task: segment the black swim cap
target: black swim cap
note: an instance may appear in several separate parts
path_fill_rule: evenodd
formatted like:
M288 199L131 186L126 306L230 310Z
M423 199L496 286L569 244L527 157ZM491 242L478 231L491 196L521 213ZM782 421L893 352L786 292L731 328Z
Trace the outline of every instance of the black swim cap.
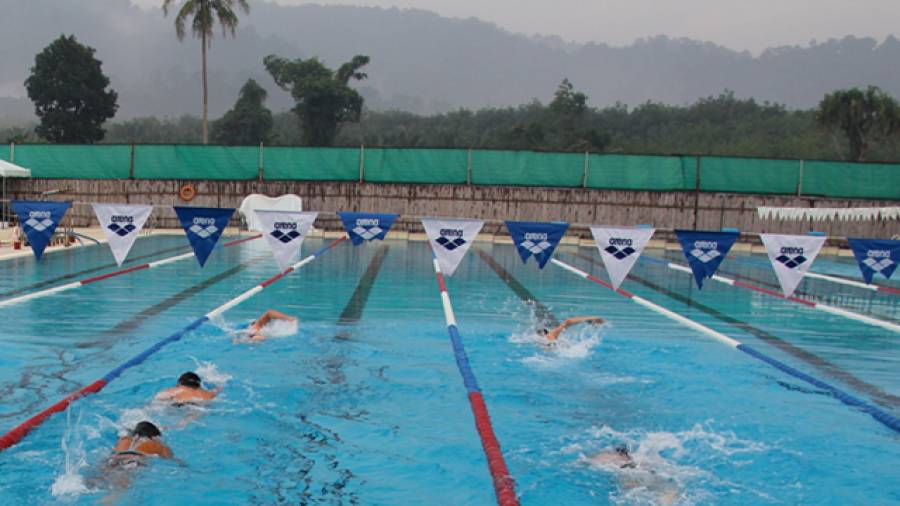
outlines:
M629 452L626 446L624 445L619 445L614 448L616 453L625 457L630 457Z
M138 423L132 431L132 436L138 436L148 438L158 437L161 436L161 433L157 427L152 423L147 421L143 421Z
M179 377L178 381L178 385L185 386L191 388L201 388L201 380L199 376L193 372L186 372Z
M538 334L545 336L549 334L549 330L545 328L539 328L537 331Z

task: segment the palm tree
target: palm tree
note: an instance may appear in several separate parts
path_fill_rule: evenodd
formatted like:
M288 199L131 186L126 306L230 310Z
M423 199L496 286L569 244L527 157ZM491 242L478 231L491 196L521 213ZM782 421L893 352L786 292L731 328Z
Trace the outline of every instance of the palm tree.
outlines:
M243 10L245 14L249 13L249 5L247 0L178 0L181 5L175 18L176 34L179 40L183 40L186 34L185 25L189 20L194 36L201 38L202 44L202 67L203 111L202 134L204 144L208 143L208 87L207 64L207 52L213 36L213 27L217 18L225 36L229 31L234 37L239 20L235 11L236 6ZM164 15L168 15L169 9L176 0L164 0L162 8Z

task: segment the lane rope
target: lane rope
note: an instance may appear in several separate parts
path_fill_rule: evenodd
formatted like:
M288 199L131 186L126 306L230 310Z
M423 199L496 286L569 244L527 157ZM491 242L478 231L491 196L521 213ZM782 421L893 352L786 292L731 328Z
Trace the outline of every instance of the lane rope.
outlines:
M743 343L645 299L620 288L615 292L653 311L663 315L679 323L702 333L768 364L784 372L816 387L827 391L843 403L866 413L882 424L900 434L900 419L842 390L766 355ZM612 285L560 260L551 258L552 263L582 278L612 289Z
M114 369L96 381L70 394L63 399L35 415L0 437L0 452L20 442L24 437L54 414L64 410L73 402L84 396L97 393L127 370L142 363L149 357L167 345L180 340L188 333L196 329L208 321L230 309L260 292L266 287L290 273L300 269L348 238L344 236L324 246L320 249L267 280L257 285L209 312L188 325L150 347Z
M798 298L794 296L786 297L780 292L759 286L716 274L712 276L712 280L731 286L735 286L792 302L798 303L808 307L846 318L858 321L869 325L876 326L900 333L900 325L894 323L822 303ZM670 269L692 275L692 270L688 266L648 256L642 256L648 261L653 263L664 264Z
M0 307L4 307L31 300L45 297L51 295L108 279L141 270L150 269L165 265L189 258L194 256L193 252L186 253L150 262L87 278L77 281L7 299L0 301ZM255 235L222 244L222 248L230 247L263 237L260 235Z
M476 426L489 467L497 500L500 506L518 506L519 502L515 488L515 482L509 471L502 453L501 447L494 431L488 410L479 386L473 372L460 335L458 329L452 304L445 280L436 256L433 255L432 261L438 283L445 319L457 366L467 391L471 409L475 419Z

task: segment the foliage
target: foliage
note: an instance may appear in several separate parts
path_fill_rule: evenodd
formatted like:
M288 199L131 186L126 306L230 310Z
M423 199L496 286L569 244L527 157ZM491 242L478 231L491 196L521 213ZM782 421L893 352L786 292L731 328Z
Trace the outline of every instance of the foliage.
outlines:
M264 61L265 67L279 86L290 92L297 105L293 109L302 127L301 142L306 145L315 146L331 146L342 124L359 120L363 104L363 97L348 85L350 79L361 80L368 76L358 70L370 62L367 56L357 55L349 62L345 63L336 71L332 71L316 58L289 60L270 54Z
M112 143L155 143L164 144L185 143L190 144L202 142L202 120L198 117L186 115L176 118L161 118L151 117L137 118L120 122L112 123L109 127L105 142Z
M269 143L273 126L273 117L271 111L263 105L268 93L254 80L250 78L240 91L239 97L233 109L228 111L222 118L213 124L212 136L215 143L228 145L253 145L262 143Z
M824 127L843 132L849 143L849 155L851 160L864 161L872 141L881 141L894 135L900 130L900 107L895 99L875 86L869 86L865 91L855 88L835 91L826 95L820 103L816 115L817 122Z
M177 38L182 41L186 34L186 23L190 20L192 33L201 40L202 70L203 108L202 136L204 145L208 140L208 84L207 51L212 39L214 26L217 19L224 36L228 31L234 38L239 21L234 7L240 8L245 14L249 13L249 5L247 0L164 0L162 7L164 15L168 15L170 7L177 2L182 3L174 20Z
M103 123L115 115L117 108L117 92L108 88L110 81L102 70L102 62L94 57L95 50L78 42L75 37L62 35L35 56L35 64L31 69L31 75L24 81L28 95L34 104L40 123L36 128L37 134L53 143L92 143L102 140L104 136Z

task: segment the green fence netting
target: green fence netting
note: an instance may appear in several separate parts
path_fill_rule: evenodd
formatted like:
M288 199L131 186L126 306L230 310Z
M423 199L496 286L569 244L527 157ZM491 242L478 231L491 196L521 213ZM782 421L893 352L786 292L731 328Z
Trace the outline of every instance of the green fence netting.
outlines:
M819 195L835 197L885 199L900 199L900 165L892 164L862 164L842 162L812 161L805 161L804 166L802 184L802 193L806 195Z
M480 151L472 150L471 155L471 183L481 185L544 186L549 187L581 187L583 182L585 159L585 154L550 153L523 151Z
M149 145L135 147L134 177L140 179L191 179L236 180L256 179L258 175L259 159L259 147L190 146L168 145Z
M387 148L365 148L364 153L364 178L366 182L389 183L428 183L463 184L467 182L467 161L468 155L467 150L447 149Z
M692 157L668 156L594 155L590 155L588 167L587 187L603 189L652 190L695 190L696 159Z
M311 148L266 147L263 152L264 179L269 180L318 180L341 181L358 181L360 166L360 148L333 148L329 149Z
M131 146L63 145L16 145L14 164L31 169L33 177L48 178L104 179L129 178L131 150Z
M801 163L797 160L784 160L741 158L711 157L704 156L700 158L701 168L701 176L700 187L702 191L771 194L796 194L798 187L799 176Z
M358 181L381 183L426 183L531 186L666 191L694 191L699 167L701 191L768 194L805 195L900 200L900 164L865 164L845 162L782 160L712 156L659 156L447 149L381 148L238 147L181 145L60 145L34 144L0 149L0 158L31 169L34 177L62 179L168 179L255 180L262 165L265 180Z

